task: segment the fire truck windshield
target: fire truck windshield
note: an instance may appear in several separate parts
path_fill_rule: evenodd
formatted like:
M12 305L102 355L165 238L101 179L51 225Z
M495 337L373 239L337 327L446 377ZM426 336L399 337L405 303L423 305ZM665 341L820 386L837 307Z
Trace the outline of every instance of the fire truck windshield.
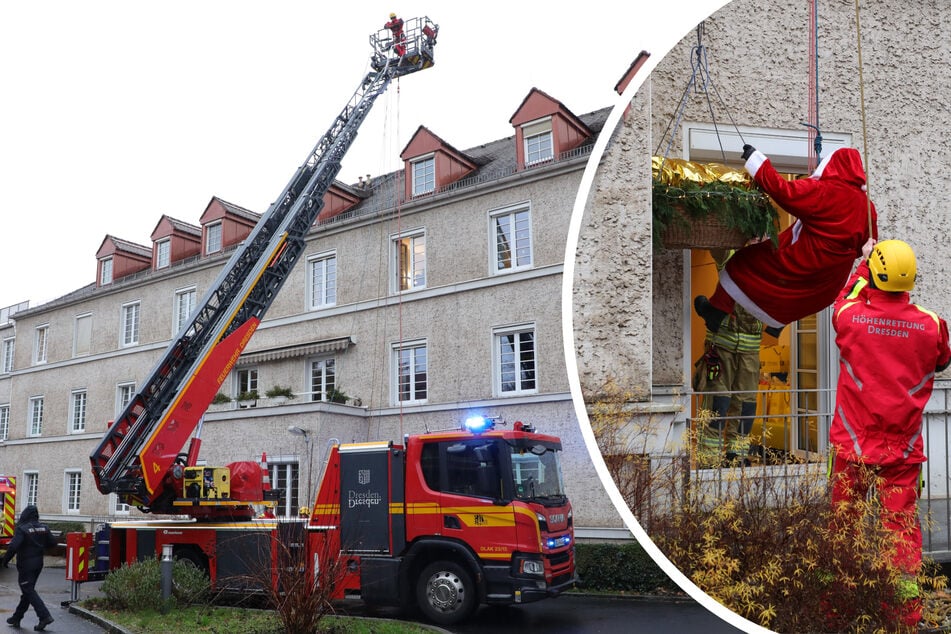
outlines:
M528 446L511 446L511 459L515 498L547 502L564 503L565 496L560 461L560 448L544 444L536 444Z

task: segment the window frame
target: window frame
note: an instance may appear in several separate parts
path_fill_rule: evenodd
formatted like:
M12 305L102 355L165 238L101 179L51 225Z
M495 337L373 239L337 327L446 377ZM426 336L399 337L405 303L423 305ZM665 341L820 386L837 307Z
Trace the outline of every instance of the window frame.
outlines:
M75 315L74 320L72 355L75 359L77 357L88 356L92 351L92 312ZM88 339L86 343L85 349L81 349L80 344L86 331L88 331ZM84 328L83 325L89 325Z
M10 403L0 404L0 441L5 441L9 439L10 425Z
M429 153L429 154L414 158L410 161L411 187L412 197L422 196L434 193L436 190L436 180L435 153Z
M135 397L136 391L136 384L133 380L116 383L115 408L114 418L118 418L122 413L128 404ZM124 397L127 392L128 397Z
M37 506L38 496L39 470L24 470L24 480L25 480L23 489L24 493L23 498L24 506Z
M81 512L83 471L81 469L67 468L64 472L62 508L64 514L71 515L77 515Z
M534 264L531 204L527 202L488 211L488 224L490 252L490 271L492 275L506 274L532 268ZM512 238L514 242L514 248L510 249L511 255L509 260L514 260L514 264L508 267L503 268L499 266L500 256L499 242L500 234L500 220L504 218L508 218L512 229ZM519 218L524 213L527 226L527 234L520 239ZM523 249L527 249L526 262L519 262L520 258L519 254ZM527 241L527 245L523 245L523 241Z
M535 323L520 324L493 328L493 366L494 390L497 396L516 396L534 394L538 393L539 372L538 353L538 337ZM523 351L521 345L521 335L531 333L532 338L531 361L531 387L525 387L524 371L521 367ZM506 352L503 348L503 338L513 336L516 344L514 351ZM505 376L508 371L513 375L511 381L506 381ZM505 389L508 383L514 384L514 389ZM507 354L513 357L512 361L506 361ZM507 370L507 366L512 366L511 370Z
M110 255L99 260L100 264L99 277L99 285L103 286L111 284L114 280L114 258Z
M220 221L211 222L205 225L205 235L204 246L206 255L211 255L216 253L220 253L223 249L223 223Z
M196 309L197 304L197 290L196 285L175 290L173 297L173 309L172 322L173 328L172 335L176 336L189 321ZM182 315L182 309L184 303L188 304L186 314ZM186 302L182 302L185 297L191 298Z
M34 365L43 364L48 363L49 341L49 322L35 327L34 331L33 360Z
M15 357L15 336L3 338L0 344L0 373L5 374L12 373L14 369Z
M332 356L325 356L323 357L315 357L308 360L307 371L308 369L308 383L311 402L330 402L330 392L336 390L336 357ZM315 372L318 368L315 366L320 366L320 391L315 390ZM330 379L328 382L328 375Z
M555 157L555 153L552 116L544 117L521 125L523 141L524 160L526 167L552 161ZM547 148L541 143L542 139L547 139ZM543 150L547 150L547 155L543 154Z
M394 294L417 291L427 288L428 279L427 262L427 233L425 228L417 228L391 236L391 262L395 270L391 278L391 289ZM404 251L411 255L405 276L403 272ZM421 259L417 255L420 246L422 250ZM417 283L418 277L422 280ZM404 288L404 279L407 283Z
M70 395L68 418L68 433L73 434L85 433L88 410L88 394L85 388L71 390ZM81 397L81 403L77 403L77 397Z
M309 310L319 310L335 306L337 302L337 288L338 272L337 255L335 250L329 250L309 256L307 260L306 294Z
M430 388L429 357L430 353L426 338L401 342L391 344L391 358L392 362L391 379L392 402L396 405L411 405L427 403ZM412 366L407 375L410 379L406 382L410 388L407 392L409 398L401 398L403 392L401 388L403 375L402 368L402 356L405 351L411 353ZM420 350L424 351L425 355L422 372L418 370L416 352ZM422 376L424 394L420 396L416 387L420 380L419 376Z
M43 426L45 415L45 395L35 395L28 398L27 419L27 437L34 438L42 436Z
M166 238L155 241L155 269L161 269L168 268L171 263L171 238Z
M141 301L138 300L120 305L120 347L124 348L138 345L140 340L141 306Z

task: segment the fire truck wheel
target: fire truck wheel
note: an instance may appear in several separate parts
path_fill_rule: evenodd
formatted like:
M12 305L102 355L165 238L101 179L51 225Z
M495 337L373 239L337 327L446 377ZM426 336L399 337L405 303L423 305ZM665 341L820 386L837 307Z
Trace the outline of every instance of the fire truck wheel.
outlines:
M174 553L174 558L179 561L189 564L209 575L209 566L206 557L202 554L189 547L176 549Z
M457 563L449 561L437 561L424 568L418 579L416 590L417 601L422 611L427 618L440 625L450 625L462 621L474 611L477 599L475 585L471 574Z

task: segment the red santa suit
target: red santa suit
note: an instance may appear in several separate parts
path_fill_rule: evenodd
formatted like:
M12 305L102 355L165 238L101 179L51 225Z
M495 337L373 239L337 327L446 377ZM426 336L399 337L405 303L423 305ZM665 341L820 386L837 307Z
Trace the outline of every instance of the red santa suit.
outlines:
M866 179L858 151L852 148L839 148L828 155L809 178L790 181L781 177L764 154L755 150L744 165L757 185L784 210L797 218L793 225L780 233L777 247L769 240L739 249L721 272L717 289L709 301L715 308L731 314L734 302L738 302L765 325L778 328L819 311L831 304L848 278L854 262L862 253L862 247L869 238L869 212L871 216L872 235L877 238L877 215L865 192Z
M832 465L832 498L846 522L855 522L856 507L842 504L864 500L874 480L881 506L883 526L900 537L894 562L911 580L920 568L922 540L917 511L920 466L925 460L922 436L923 410L931 395L935 373L947 367L951 361L948 330L945 321L932 312L910 302L908 292L889 292L873 288L869 283L869 264L863 260L835 303L832 321L840 354L840 367L834 416L830 429L830 443L834 457ZM908 601L897 618L913 626L920 618L920 600Z

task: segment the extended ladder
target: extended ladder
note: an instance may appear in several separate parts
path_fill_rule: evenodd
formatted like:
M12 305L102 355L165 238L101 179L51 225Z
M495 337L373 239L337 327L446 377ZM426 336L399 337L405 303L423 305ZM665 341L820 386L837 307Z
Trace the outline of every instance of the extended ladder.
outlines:
M426 17L407 19L404 26L405 49L397 53L387 30L369 36L373 51L371 70L281 193L229 260L203 298L189 323L185 325L142 385L90 455L93 475L101 493L117 493L122 500L154 513L171 513L173 468L194 457L180 453L305 248L305 239L323 206L323 198L341 168L341 162L373 104L393 79L431 66L438 27Z

